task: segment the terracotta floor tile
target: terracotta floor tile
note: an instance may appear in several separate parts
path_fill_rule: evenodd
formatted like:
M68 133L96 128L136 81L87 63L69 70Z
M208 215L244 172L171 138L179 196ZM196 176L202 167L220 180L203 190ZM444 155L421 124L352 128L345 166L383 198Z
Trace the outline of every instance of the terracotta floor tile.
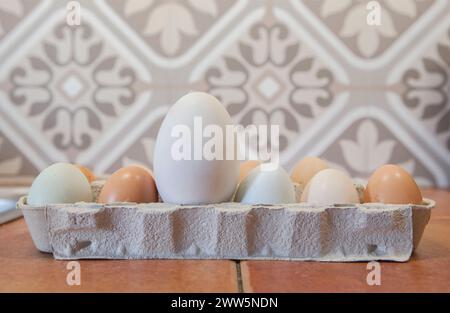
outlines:
M68 270L66 270L67 261L55 261L51 255L38 252L34 247L23 219L20 219L0 226L0 291L12 292L17 291L61 292L94 291L160 292L234 292L238 290L237 283L236 265L234 261L196 260L85 260L79 261L81 265L81 286L69 286L65 283Z
M328 263L276 261L257 261L241 262L241 268L244 291L253 292L345 292L349 291L378 292L450 292L450 191L441 191L425 190L423 196L436 200L437 206L433 213L420 244L410 261L405 263L381 262L381 286L369 286L366 282L367 272L366 267L367 263Z

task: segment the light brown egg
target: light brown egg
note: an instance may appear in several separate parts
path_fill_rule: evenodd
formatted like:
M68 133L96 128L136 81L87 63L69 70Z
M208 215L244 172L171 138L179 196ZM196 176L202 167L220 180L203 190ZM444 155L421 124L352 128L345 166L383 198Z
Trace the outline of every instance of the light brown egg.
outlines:
M327 163L321 159L316 157L306 157L297 163L292 171L291 176L291 180L299 185L300 189L304 189L307 184L315 174L324 169L328 169L329 167Z
M390 164L382 166L375 171L370 178L364 193L364 202L367 203L403 204L422 204L422 196L419 188L411 175L405 170L399 166Z
M91 170L86 167L83 166L78 164L74 164L85 176L88 179L89 183L90 183L95 180L96 177L95 176Z
M248 174L251 170L259 166L262 163L258 160L249 160L242 163L241 162L240 169L240 173L239 182L241 182Z
M141 166L135 165L131 165L120 169L110 176L103 187L98 198L99 203L129 202L144 203L158 202L157 189L151 171Z

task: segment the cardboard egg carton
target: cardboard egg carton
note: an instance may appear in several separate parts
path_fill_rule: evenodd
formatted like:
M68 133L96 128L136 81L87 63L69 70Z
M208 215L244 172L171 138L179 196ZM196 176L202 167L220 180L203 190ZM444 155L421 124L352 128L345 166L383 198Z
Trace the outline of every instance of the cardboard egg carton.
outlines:
M26 197L22 197L17 205L22 211L37 250L52 253L55 259L254 259L329 261L341 262L382 260L406 262L419 243L435 202L426 198L421 205L348 204L322 206L300 203L281 205L247 205L239 203L226 203L207 205L176 205L164 203L139 204L129 203L119 203L108 205L93 203L62 204L34 207L26 204ZM103 182L94 182L92 186L95 199L101 189ZM360 185L357 190L362 194ZM301 190L295 193L300 196Z

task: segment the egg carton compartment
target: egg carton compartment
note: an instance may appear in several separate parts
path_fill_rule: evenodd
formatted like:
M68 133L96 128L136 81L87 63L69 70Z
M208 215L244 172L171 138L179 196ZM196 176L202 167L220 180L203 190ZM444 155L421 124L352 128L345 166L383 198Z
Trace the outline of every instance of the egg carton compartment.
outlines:
M37 207L26 205L26 197L22 197L16 205L23 213L36 248L41 251L52 253L55 259L257 259L349 262L354 261L386 260L403 262L409 260L414 248L418 245L435 204L433 200L425 199L422 205L359 204L320 206L303 203L280 205L247 205L239 203L224 203L208 205L176 205L164 203L137 204L131 203L119 203L108 205L93 203L62 204ZM103 182L93 182L92 187L95 199L101 189Z

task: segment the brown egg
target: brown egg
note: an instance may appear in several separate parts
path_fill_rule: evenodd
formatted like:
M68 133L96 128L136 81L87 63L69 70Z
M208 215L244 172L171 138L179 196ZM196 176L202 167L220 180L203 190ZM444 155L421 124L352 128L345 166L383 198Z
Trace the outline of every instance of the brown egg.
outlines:
M103 187L98 198L99 203L129 202L144 203L157 202L158 200L156 185L152 175L151 171L141 166L135 165L131 165L120 169L110 176Z
M90 183L95 180L96 177L95 176L92 171L88 169L88 168L78 164L74 164L86 177Z
M403 204L422 204L422 196L419 188L414 180L409 173L399 166L389 164L380 167L373 173L369 180L366 188L364 192L364 202L367 203Z
M258 160L249 160L242 163L241 162L240 169L240 173L239 182L241 182L247 175L251 170L259 166L262 163Z
M300 189L304 189L307 184L315 174L324 169L328 169L329 167L327 163L321 159L316 157L306 157L299 161L295 166L291 174L291 180L299 185Z

